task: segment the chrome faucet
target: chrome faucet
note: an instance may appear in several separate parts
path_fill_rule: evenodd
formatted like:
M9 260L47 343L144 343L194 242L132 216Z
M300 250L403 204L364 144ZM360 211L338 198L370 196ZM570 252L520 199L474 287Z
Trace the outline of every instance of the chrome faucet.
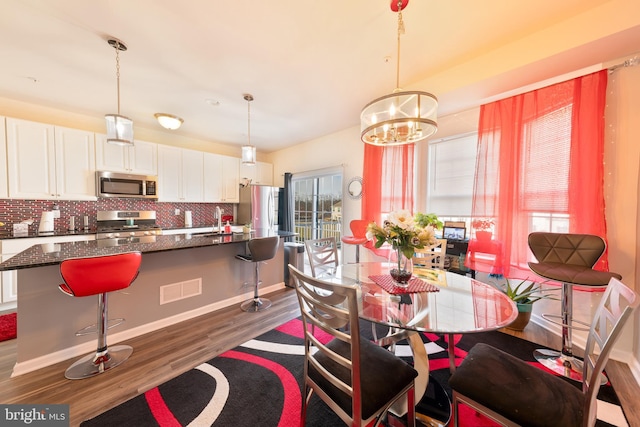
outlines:
M222 212L219 206L216 206L216 212L215 214L217 221L218 232L221 234L222 232Z

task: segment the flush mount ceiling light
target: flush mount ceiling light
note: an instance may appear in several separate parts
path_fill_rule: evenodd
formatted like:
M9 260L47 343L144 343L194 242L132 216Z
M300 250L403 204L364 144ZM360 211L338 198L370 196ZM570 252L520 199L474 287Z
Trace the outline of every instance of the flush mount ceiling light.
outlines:
M251 166L256 164L256 147L251 145L250 134L250 103L255 98L250 94L244 94L243 97L247 101L248 109L248 140L247 145L242 146L242 164Z
M127 51L127 47L120 41L116 39L109 39L107 43L115 49L116 55L116 66L117 88L117 114L109 114L105 115L107 131L107 142L116 145L130 146L134 145L133 138L133 121L127 117L120 115L120 70L119 51Z
M183 119L174 115L163 113L157 113L153 115L158 121L161 126L167 129L174 130L178 129L184 121Z
M385 146L399 145L413 143L424 139L434 134L437 130L437 98L430 93L419 91L403 91L399 87L400 53L400 42L401 34L404 34L404 24L402 18L402 11L407 5L409 0L391 0L391 10L398 13L397 54L396 79L396 88L393 93L376 99L372 101L364 107L361 113L361 138L363 142L374 145Z

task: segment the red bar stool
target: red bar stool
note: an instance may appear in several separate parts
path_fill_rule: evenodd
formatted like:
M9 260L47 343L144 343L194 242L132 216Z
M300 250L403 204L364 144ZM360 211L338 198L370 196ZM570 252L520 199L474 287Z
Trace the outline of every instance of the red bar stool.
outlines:
M258 289L261 282L259 276L259 267L260 263L271 259L276 256L280 238L277 236L258 238L250 239L248 243L249 255L236 255L237 259L248 262L253 262L255 267L255 274L254 297L241 303L241 308L243 311L256 312L264 310L271 306L271 301L267 299L259 297Z
M366 233L367 228L369 221L365 220L352 220L350 223L350 228L353 235L347 236L342 236L341 241L346 244L356 245L356 263L359 263L359 249L361 245L367 242Z
M95 328L98 336L97 351L79 359L66 370L65 377L69 379L84 379L102 373L123 363L132 353L132 347L125 345L120 345L107 348L107 329L122 323L125 319L116 319L117 323L108 326L107 309L107 293L127 288L137 277L141 260L141 252L128 253L97 257L69 259L60 263L60 272L65 283L59 285L59 289L67 295L75 297L98 295L97 324L76 332L77 336L84 335L90 332Z

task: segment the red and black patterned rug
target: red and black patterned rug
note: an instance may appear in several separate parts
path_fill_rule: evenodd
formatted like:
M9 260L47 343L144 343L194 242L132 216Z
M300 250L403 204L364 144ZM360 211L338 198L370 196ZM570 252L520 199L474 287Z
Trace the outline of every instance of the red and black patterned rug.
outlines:
M81 427L106 426L207 426L240 427L271 426L286 427L299 425L303 368L302 322L298 319L294 319L169 381L98 416L82 423ZM442 336L424 334L423 339L430 358L431 378L429 388L418 408L436 414L447 413L446 393L450 392L447 382L449 376L446 340ZM532 351L541 346L498 332L489 332L456 336L456 364L460 363L472 346L478 342L485 342L533 363ZM612 387L608 385L601 388L599 399L598 427L627 425ZM342 421L314 395L309 407L306 426L318 427L343 425ZM469 409L461 414L461 426L495 426L492 422ZM392 427L404 425L403 421L390 415L386 425ZM371 335L371 324L362 324L362 334ZM395 350L399 356L409 352L400 344Z
M8 314L0 316L0 342L17 338L17 313L10 313Z

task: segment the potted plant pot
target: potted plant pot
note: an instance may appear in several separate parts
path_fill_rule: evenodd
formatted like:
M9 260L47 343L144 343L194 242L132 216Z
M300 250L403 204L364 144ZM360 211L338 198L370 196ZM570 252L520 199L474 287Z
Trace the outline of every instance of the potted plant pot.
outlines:
M518 315L514 321L509 325L505 328L512 330L517 331L523 331L529 322L530 321L533 305L534 304L522 304L518 303L517 306L518 311Z

